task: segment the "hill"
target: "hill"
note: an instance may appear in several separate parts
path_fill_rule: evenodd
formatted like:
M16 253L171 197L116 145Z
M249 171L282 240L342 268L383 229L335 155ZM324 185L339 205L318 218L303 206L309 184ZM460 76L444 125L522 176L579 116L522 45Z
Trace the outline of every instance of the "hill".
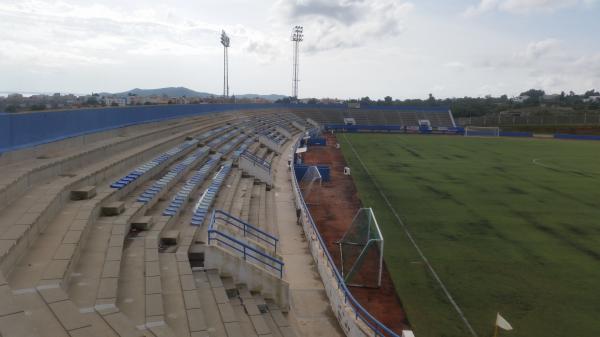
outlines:
M123 95L134 94L138 96L150 96L155 95L160 96L165 95L171 97L189 97L208 98L212 96L219 96L221 95L204 92L199 92L188 88L182 87L164 87L166 88L147 89L143 89L137 88L123 92L117 93L113 93L113 95ZM283 95L271 94L267 95L253 94L243 94L241 95L236 95L237 98L254 98L258 97L264 99L272 101L282 98L287 97Z

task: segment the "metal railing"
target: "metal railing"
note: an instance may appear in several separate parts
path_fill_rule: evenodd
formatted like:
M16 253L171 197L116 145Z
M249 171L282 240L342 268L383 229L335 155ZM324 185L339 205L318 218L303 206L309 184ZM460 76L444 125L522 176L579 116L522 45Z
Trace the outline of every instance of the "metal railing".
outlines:
M251 153L247 150L241 154L241 156L246 158L251 161L251 162L257 166L261 167L268 171L270 174L271 170L271 164L269 163L265 160Z
M375 336L396 337L401 337L382 323L380 322L363 307L354 297L346 285L342 276L336 266L332 257L329 252L326 244L321 236L319 231L316 225L304 200L295 174L292 174L292 182L302 208L302 212L306 217L312 227L316 237L327 259L328 264L334 275L337 282L338 289L340 289L344 296L344 303L349 303L354 312L356 319L359 319L372 330ZM297 149L299 142L294 145L294 154Z
M277 252L278 238L248 223L221 210L213 210L211 218L211 225L216 223L218 220L222 221L239 229L243 232L243 236L246 237L250 236L255 238L267 244L273 248L275 253Z
M212 221L208 231L208 244L210 245L217 242L228 248L241 254L241 255L245 261L253 261L278 273L279 278L283 278L283 272L284 262L260 251L252 247L246 243L232 236L222 232L214 228L214 224Z

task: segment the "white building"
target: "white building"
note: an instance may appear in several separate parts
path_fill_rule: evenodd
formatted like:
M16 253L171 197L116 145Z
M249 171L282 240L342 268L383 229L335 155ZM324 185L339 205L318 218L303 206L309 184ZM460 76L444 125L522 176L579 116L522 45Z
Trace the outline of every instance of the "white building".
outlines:
M116 97L105 97L104 99L104 103L108 106L116 105L120 106L124 106L127 104L127 100L126 98Z
M511 101L515 103L523 103L528 99L531 97L527 95L521 95L523 96L519 96L511 98Z
M584 98L583 101L585 103L593 103L600 102L600 95L596 96L591 96L587 98Z

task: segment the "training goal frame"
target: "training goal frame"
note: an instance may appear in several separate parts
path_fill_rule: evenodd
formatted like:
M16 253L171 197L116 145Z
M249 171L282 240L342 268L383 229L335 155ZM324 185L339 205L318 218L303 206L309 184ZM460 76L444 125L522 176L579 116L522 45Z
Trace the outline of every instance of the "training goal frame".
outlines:
M320 197L322 180L323 180L318 167L313 165L308 167L301 179L299 183L300 188L303 195L304 200L307 205L316 205L320 204Z
M471 126L467 126L465 129L464 136L467 137L496 137L500 136L500 128L498 127L489 127Z
M383 265L383 257L384 239L373 211L372 208L360 208L354 217L348 229L340 240L336 242L339 246L340 252L340 270L345 283L349 286L372 288L381 288Z

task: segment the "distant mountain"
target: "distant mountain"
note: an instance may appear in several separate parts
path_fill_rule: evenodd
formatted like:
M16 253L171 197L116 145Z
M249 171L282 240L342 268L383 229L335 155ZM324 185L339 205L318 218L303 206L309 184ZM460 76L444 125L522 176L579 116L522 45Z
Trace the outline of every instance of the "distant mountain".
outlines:
M165 87L167 88L147 89L143 89L137 88L124 92L120 93L116 93L113 95L123 95L134 94L140 96L150 96L155 95L160 96L165 95L171 97L184 97L182 96L191 97L196 97L205 98L216 95L204 92L199 92L183 87Z
M134 94L138 96L150 96L155 95L160 96L165 95L171 97L189 97L208 98L212 96L221 96L205 92L199 92L183 87L165 87L167 88L147 89L143 89L137 88L127 91L119 93L113 93L112 95L123 96L130 94ZM240 95L234 95L238 98L255 98L257 97L268 100L273 101L286 97L285 95L269 94L270 95L250 94L244 94ZM111 94L102 93L105 95L111 95Z

